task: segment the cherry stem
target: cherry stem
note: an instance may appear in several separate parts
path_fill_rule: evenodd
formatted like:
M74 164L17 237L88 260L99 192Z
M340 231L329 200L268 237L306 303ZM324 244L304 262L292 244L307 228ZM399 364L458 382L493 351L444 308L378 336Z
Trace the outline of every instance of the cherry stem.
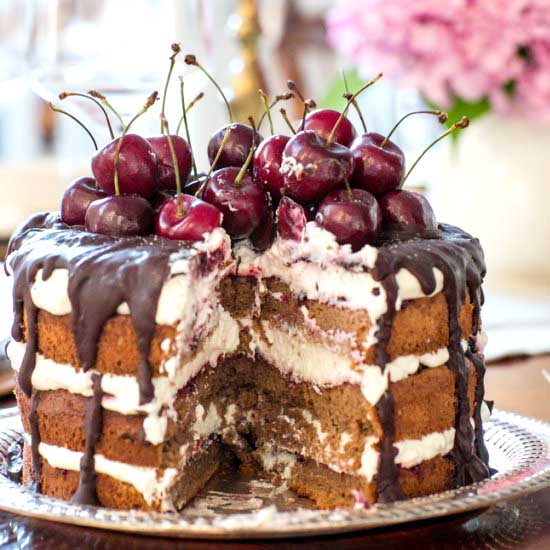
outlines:
M184 213L181 195L181 184L179 168L177 157L173 143L172 137L170 134L169 124L163 111L160 115L161 119L161 124L165 133L167 139L172 161L174 169L176 184L177 208L176 215L181 218L183 217Z
M252 160L256 148L254 145L250 150L245 161L236 177L234 182L235 186L239 186L241 182L244 177L247 170Z
M215 157L207 174L207 178L205 179L208 179L215 169L216 166L222 153L224 147L233 129L229 128L225 131L225 132L217 152Z
M165 114L165 108L168 88L171 77L175 63L175 60L178 54L181 50L180 45L174 42L171 46L172 52L173 52L169 59L170 61L169 69L165 83L162 99L161 112L161 125L160 132L163 133L163 124L166 119Z
M217 89L222 97L227 109L229 117L231 124L233 121L233 116L230 105L222 89L212 76L209 73L196 59L195 55L189 54L185 56L185 62L186 64L195 66L201 70L207 77Z
M288 118L286 111L284 108L281 108L280 111L281 114L283 119L291 131L295 136L296 132L293 127L289 119Z
M117 143L115 154L114 167L114 181L115 193L118 197L120 194L118 171L118 167L121 149L124 138L130 128L134 122L148 110L156 101L158 97L158 93L159 92L155 91L148 97L146 103L142 108L130 121L126 126L123 131Z
M182 76L179 77L180 83L180 95L183 113L177 128L176 134L180 135L179 134L179 130L181 125L182 119L184 124L188 144L191 150L192 163L194 178L198 175L196 163L191 143L189 127L187 117L187 111L185 102L184 87L184 80Z
M98 100L91 96L86 94L75 92L63 92L59 94L59 99L62 100L66 99L68 97L79 97L87 99L94 102L102 111L106 121L110 135L111 139L114 139L114 135L111 123L108 115L105 109Z
M296 94L302 102L304 106L303 114L302 119L301 129L303 132L305 125L305 119L310 108L313 109L316 107L316 103L311 99L306 100L294 81L290 80L287 80L287 86L291 91L296 93Z
M196 95L194 99L186 106L184 110L186 115L194 106L194 105L204 97L204 93L200 91L200 93ZM184 115L182 114L178 123L176 130L176 135L179 135L181 125L184 121Z
M227 128L225 132L217 152L215 157L205 178L203 184L196 190L195 196L200 196L205 187L209 180L218 162L224 147L232 131L232 128Z
M353 98L352 104L356 111L360 120L364 133L367 133L367 126L360 108L356 100ZM346 74L342 68L342 76L344 84L345 90L345 94L342 96L346 99L350 99L351 95L349 89Z
M440 136L435 140L422 152L409 169L404 177L403 182L405 182L409 176L412 171L425 154L435 145L440 141L457 130L466 128L469 124L469 119L466 117L462 117L460 120L452 124L449 129Z
M405 115L397 122L383 141L380 146L382 149L387 143L393 134L402 122L410 116L416 114L431 114L437 116L440 123L442 124L446 122L448 118L448 114L446 112L438 110L420 110L411 112Z
M256 148L257 144L256 142L257 130L255 122L253 117L252 116L248 116L248 120L251 127L253 131L252 138L252 148Z
M286 93L288 94L278 95L276 96L269 106L269 110L271 110L278 102L290 99L294 97L294 93ZM259 130L260 130L264 120L265 119L267 115L267 111L265 109L260 118L257 127L259 132Z
M345 185L348 196L349 201L353 201L353 195L351 187L349 183L349 181L346 177L345 181Z
M344 109L340 115L338 119L334 125L327 139L327 146L331 144L334 139L335 132L345 116L356 97L360 94L365 90L374 84L382 77L382 73L379 73L377 76L365 84L349 98Z
M315 109L316 105L315 101L311 99L309 99L304 102L304 107L301 126L301 131L303 131L305 127L305 120L308 113L310 109Z
M92 141L96 151L98 150L98 146L96 141L93 135L90 131L78 118L71 114L55 106L50 102L49 105L52 111L63 114L70 118L74 121L85 130L88 135Z
M119 121L122 128L126 127L124 121L121 116L118 112L110 103L105 96L96 90L91 90L87 93L91 96L100 100L102 104L110 110L116 117Z
M264 91L260 89L258 92L260 96L262 102L264 106L264 111L267 116L270 129L270 135L274 135L274 129L273 122L270 110L270 107L267 96ZM259 124L261 124L261 118Z

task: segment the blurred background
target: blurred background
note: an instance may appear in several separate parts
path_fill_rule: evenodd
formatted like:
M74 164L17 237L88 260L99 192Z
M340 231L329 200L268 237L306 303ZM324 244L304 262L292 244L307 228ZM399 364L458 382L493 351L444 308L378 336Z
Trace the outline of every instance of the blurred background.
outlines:
M319 106L342 107L344 89L343 72L352 91L380 71L385 77L361 96L359 103L369 129L385 134L404 113L429 106L449 110L451 123L466 113L473 124L462 133L437 145L415 170L406 184L428 194L439 220L462 226L482 240L489 266L485 323L492 335L489 358L550 351L550 21L550 0L491 1L441 0L179 0L0 0L0 241L5 245L15 226L34 210L57 209L63 189L75 177L90 174L91 143L85 133L69 119L51 112L48 106L63 91L101 90L124 117L136 112L152 90L163 88L172 42L181 42L183 53L194 53L222 85L240 119L261 112L258 87L273 96L287 91L285 80L291 77L307 97L314 98ZM184 64L180 55L173 75L184 76L187 99L203 91L206 97L190 111L192 143L200 165L206 166L206 144L212 132L228 121L219 95L201 72ZM394 136L410 162L443 130L434 117L419 115L407 119ZM90 101L68 97L62 106L81 119L102 144L109 138L100 113ZM168 118L178 121L181 110L176 84L168 96ZM158 116L141 117L136 130L158 133ZM301 104L288 102L287 109L294 119L299 117ZM275 127L285 129L275 109ZM3 314L0 333L10 324ZM355 112L351 119L361 128Z

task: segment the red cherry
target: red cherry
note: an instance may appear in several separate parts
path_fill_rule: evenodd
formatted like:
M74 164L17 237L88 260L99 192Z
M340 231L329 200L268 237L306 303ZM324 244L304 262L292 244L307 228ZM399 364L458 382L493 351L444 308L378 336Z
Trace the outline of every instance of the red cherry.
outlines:
M221 226L222 218L222 214L216 207L190 195L183 194L180 196L183 213L182 215L178 214L178 196L174 197L165 202L161 207L157 216L156 231L157 235L170 239L192 241L198 241L202 240L205 233L210 233L215 229Z
M284 175L284 194L301 203L311 203L323 198L327 193L342 186L350 176L353 170L353 159L350 149L334 142L329 144L324 138L312 131L302 131L293 136L288 142L284 150L281 170Z
M182 191L187 194L197 196L202 199L202 193L201 188L203 188L208 177L206 173L201 173L194 177L189 177L187 181L184 185Z
M301 241L303 238L307 221L304 207L287 196L283 196L277 210L277 216L278 232L281 237L286 240L290 240Z
M253 248L258 251L262 251L268 248L273 239L275 230L275 216L272 208L270 206L266 211L262 222L250 236L250 242Z
M332 109L318 109L308 114L305 119L304 130L312 130L327 140L330 134L339 118L341 113ZM336 130L333 137L334 141L344 146L349 147L357 136L357 132L347 117L343 117Z
M159 189L174 191L176 190L176 181L173 163L167 137L164 135L147 138L157 158L157 184ZM192 165L192 157L191 150L186 140L179 136L175 135L170 135L174 147L181 180L185 181L188 177L191 171Z
M284 177L280 170L282 159L283 151L290 138L289 136L281 135L274 135L261 142L254 155L253 164L254 175L264 186L271 196L274 202L278 202L281 198L281 191L284 185Z
M174 196L174 193L164 190L155 190L152 195L148 199L148 200L152 207L156 214L160 208L166 201Z
M431 205L425 197L419 193L413 191L403 190L397 190L388 193L379 198L379 202L382 213L383 225L388 228L408 229L417 230L433 230L437 229L437 221Z
M221 168L231 166L239 167L244 164L253 145L254 139L254 131L252 127L248 125L237 123L231 123L219 129L210 139L207 150L210 164L212 164L219 150L226 131L232 129L222 150L215 168ZM255 133L255 145L259 145L263 138L260 134Z
M358 250L366 244L372 243L378 235L382 219L382 214L379 206L374 196L362 189L351 189L351 198L347 189L341 189L328 194L317 209L316 221L320 226L334 234L339 244L350 244L354 251Z
M86 212L85 223L86 229L91 232L112 236L138 236L152 234L154 226L154 215L152 207L147 200L139 196L111 196L91 202Z
M216 171L209 179L203 193L203 199L207 202L216 206L223 214L223 226L230 236L236 239L248 238L264 220L267 212L271 208L269 199L261 183L254 179L249 173L243 172L238 167L227 167ZM241 173L242 179L238 182L237 177Z
M121 194L134 194L147 197L151 194L155 186L157 171L157 160L152 148L148 141L136 134L125 134L121 148L118 166L119 185ZM117 138L109 143L102 149L96 153L92 160L92 171L96 180L101 188L109 194L113 195L115 191L114 183L115 163L117 144L120 138Z
M391 141L387 141L382 148L381 144L385 141L385 137L377 133L370 132L358 137L352 144L351 149L355 162L354 170L350 182L353 187L364 189L377 196L399 188L403 181L405 170L405 158L401 149Z
M105 192L97 188L95 180L90 177L81 177L72 182L66 189L63 195L61 205L61 220L68 225L84 225L85 221L86 212L91 202L109 196Z

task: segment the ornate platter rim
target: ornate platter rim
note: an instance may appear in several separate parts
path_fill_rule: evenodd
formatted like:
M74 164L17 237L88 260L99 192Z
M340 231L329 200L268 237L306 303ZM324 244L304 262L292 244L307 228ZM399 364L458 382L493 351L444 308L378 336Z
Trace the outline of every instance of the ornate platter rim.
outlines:
M364 530L463 513L492 505L498 502L550 486L550 424L538 420L499 410L495 410L486 427L486 439L504 454L509 463L505 471L480 483L432 495L390 504L376 505L368 509L336 510L315 510L303 508L287 511L279 510L272 504L251 512L197 515L165 513L117 510L77 505L34 493L0 474L0 509L17 514L35 518L89 527L156 536L213 539L301 537ZM17 407L0 411L0 459L5 456L8 446L22 432Z

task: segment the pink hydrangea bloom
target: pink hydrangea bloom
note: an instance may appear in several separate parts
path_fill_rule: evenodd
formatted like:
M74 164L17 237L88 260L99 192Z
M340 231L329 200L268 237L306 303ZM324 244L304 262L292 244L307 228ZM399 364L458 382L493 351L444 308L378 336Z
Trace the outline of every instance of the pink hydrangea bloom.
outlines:
M488 96L494 109L500 112L525 112L537 119L550 120L550 1L543 0L395 0L340 0L328 16L328 36L332 45L351 60L366 74L382 71L402 84L417 88L432 101L442 106L449 106L455 95L470 102ZM503 86L513 80L515 93L511 96L503 91Z

